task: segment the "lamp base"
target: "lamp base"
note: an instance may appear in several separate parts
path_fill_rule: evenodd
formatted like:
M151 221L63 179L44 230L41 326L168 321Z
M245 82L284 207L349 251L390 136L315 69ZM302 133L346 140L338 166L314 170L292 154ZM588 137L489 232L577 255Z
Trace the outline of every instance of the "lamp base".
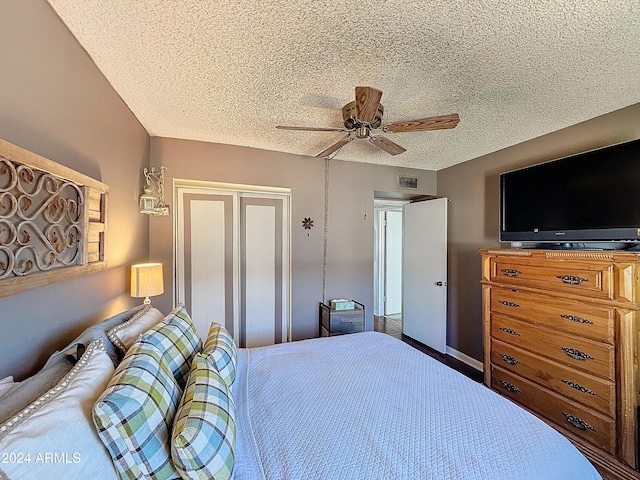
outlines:
M151 305L151 302L150 297L146 296L143 302L144 305Z

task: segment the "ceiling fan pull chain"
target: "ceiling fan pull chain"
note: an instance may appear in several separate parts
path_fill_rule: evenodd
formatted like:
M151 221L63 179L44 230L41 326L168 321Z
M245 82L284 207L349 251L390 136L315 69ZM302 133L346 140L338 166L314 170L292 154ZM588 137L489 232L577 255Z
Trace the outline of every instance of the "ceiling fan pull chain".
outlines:
M324 194L324 219L323 242L323 263L322 286L322 300L326 305L326 288L327 266L327 256L328 234L328 219L329 197L329 158L325 158L325 177L324 181L325 185Z

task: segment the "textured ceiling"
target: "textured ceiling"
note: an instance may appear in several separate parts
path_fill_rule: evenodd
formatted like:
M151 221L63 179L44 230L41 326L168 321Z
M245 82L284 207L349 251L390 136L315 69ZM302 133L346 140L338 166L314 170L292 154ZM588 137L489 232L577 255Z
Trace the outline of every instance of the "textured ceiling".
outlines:
M343 137L342 133L275 130L276 125L342 127L341 107L354 99L355 85L372 86L383 90L384 123L458 112L460 124L451 130L387 134L388 138L406 148L407 152L393 157L362 140L354 140L337 153L335 159L438 170L556 130L640 102L640 0L409 0L354 2L319 0L48 0L118 93L152 136L192 139L314 156Z

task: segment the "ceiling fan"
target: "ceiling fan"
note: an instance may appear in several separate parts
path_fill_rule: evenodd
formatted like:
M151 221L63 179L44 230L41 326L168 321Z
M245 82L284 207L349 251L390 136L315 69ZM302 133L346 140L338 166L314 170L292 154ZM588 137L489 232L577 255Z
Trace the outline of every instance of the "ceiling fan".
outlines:
M380 102L383 91L367 86L356 86L355 91L355 101L348 103L342 107L342 114L344 122L344 128L307 127L299 126L276 126L277 129L307 131L323 131L346 132L346 136L320 153L315 157L328 158L354 139L365 139L377 147L392 155L401 154L407 150L385 137L378 134L378 131L386 134L391 133L412 132L455 128L459 122L459 117L457 113L447 115L427 117L418 119L382 124L382 119L384 108Z

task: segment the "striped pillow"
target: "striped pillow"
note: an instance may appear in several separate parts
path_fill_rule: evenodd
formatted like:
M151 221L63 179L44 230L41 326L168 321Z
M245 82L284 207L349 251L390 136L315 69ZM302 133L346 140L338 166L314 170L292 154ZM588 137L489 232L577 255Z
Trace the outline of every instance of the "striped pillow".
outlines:
M196 353L200 352L202 348L202 342L197 334L196 329L184 306L180 305L173 310L162 322L141 335L138 341L153 345L159 350L181 389L185 386L192 361Z
M172 433L171 454L176 468L184 479L203 479L226 480L232 477L234 465L235 433L235 405L226 383L209 362L198 354L194 359L187 386L176 415Z
M230 333L222 326L214 322L211 325L202 352L203 354L216 368L229 387L231 387L235 379L237 359L237 348Z
M151 345L138 342L131 346L104 392L93 407L93 420L102 441L111 455L114 465L121 478L139 478L160 479L179 478L171 460L170 447L170 428L180 400L181 391L172 374L163 362L161 353Z

